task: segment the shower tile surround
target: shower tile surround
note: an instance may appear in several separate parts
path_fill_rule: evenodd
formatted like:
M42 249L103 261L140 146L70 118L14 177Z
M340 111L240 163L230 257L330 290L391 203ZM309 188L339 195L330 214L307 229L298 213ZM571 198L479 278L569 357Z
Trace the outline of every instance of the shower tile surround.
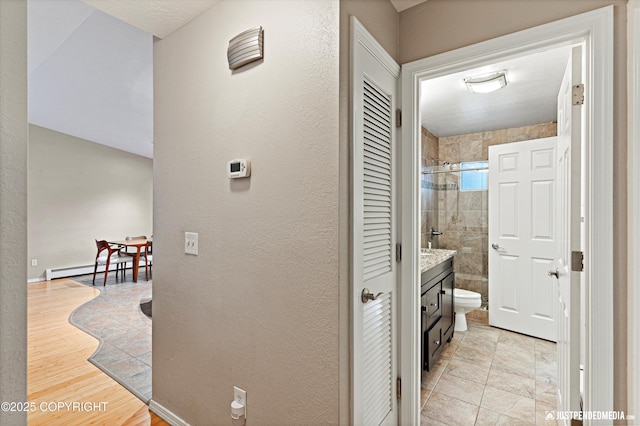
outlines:
M457 251L455 266L455 286L461 288L481 293L484 306L488 300L488 191L459 191L459 172L421 175L421 247L426 248L432 242L432 247ZM439 138L423 127L421 148L422 158L422 169L435 165L433 159L440 165L445 161L451 163L488 160L488 146L553 136L557 135L556 122L536 125ZM441 236L431 237L430 231L432 227L436 230L442 232Z

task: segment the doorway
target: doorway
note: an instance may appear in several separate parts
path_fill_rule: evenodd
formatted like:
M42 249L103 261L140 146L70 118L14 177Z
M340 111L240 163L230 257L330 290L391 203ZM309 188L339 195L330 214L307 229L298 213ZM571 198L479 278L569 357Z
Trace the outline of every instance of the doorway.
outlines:
M585 226L586 234L585 258L595 260L585 265L585 281L586 295L583 306L589 311L585 321L587 329L585 367L585 411L612 406L613 383L612 358L612 301L609 296L603 304L596 303L598 296L611 291L612 254L603 251L603 246L610 250L612 246L611 227L611 195L607 190L612 182L612 58L612 8L608 7L482 43L403 65L402 97L405 114L409 118L403 127L402 137L413 142L402 153L402 170L403 198L402 237L406 252L416 253L401 265L403 281L412 288L403 287L401 322L418 321L418 309L411 300L418 300L418 254L420 246L419 193L420 160L419 143L420 129L418 109L421 82L427 80L507 59L535 53L559 46L568 46L581 39L586 45L588 69L594 71L587 74L586 83L592 103L586 115L588 132L585 138L586 156L583 183L592 189L585 202ZM403 379L403 394L409 394L411 401L401 406L401 411L418 423L418 405L419 369L413 353L417 348L415 336L402 335L402 347L413 349L402 353L401 372ZM599 335L597 349L594 339L590 335ZM605 339L607 343L604 349L600 339ZM596 277L603 278L597 280L599 287L595 287Z

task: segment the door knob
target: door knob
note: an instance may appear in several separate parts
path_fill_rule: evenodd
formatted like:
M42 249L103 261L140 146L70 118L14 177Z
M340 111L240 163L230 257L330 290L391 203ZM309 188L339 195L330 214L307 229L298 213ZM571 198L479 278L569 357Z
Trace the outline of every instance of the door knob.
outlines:
M495 250L499 250L501 248L499 244L497 243L492 243L491 247Z
M362 291L361 295L361 299L363 303L366 303L371 300L377 300L383 293L381 292L375 295L374 294L369 292L370 291L366 288L365 287Z
M558 280L559 276L559 270L557 269L553 271L548 271L548 275L551 276L555 276Z

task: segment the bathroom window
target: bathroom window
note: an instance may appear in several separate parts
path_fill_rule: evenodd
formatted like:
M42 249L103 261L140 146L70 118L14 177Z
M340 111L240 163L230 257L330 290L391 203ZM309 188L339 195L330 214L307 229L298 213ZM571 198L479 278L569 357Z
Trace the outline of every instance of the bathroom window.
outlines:
M460 165L461 172L460 173L460 191L467 191L488 190L488 161L475 161L473 162L461 162ZM476 170L478 169L484 169L482 170Z

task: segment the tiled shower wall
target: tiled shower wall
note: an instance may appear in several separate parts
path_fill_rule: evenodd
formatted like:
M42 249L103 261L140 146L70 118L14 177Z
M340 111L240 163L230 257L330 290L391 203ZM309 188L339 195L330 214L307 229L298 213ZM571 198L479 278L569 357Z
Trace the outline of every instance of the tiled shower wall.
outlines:
M488 191L459 191L459 172L423 175L421 185L422 190L421 211L422 247L427 247L430 241L434 248L452 249L458 252L455 260L456 280L456 287L470 290L480 293L485 303L488 299ZM558 133L555 122L537 125L439 138L422 128L422 168L432 165L433 158L452 163L468 161L488 160L488 146L554 136ZM441 236L430 237L430 228L442 232Z

